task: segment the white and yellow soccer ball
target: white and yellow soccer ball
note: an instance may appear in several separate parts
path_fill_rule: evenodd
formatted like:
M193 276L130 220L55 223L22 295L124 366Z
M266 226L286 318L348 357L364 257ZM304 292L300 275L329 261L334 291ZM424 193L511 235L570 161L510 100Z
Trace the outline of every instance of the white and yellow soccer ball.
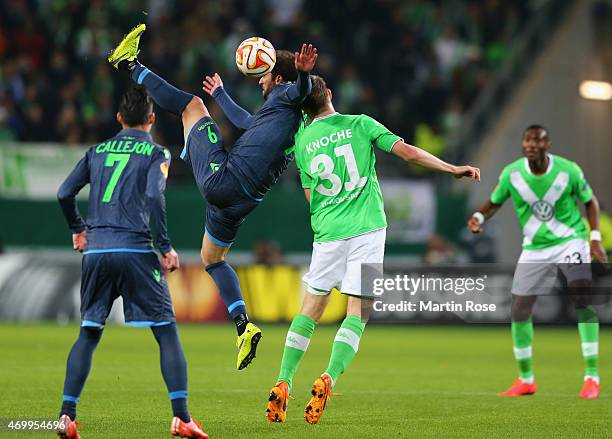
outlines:
M270 72L273 68L276 62L276 53L274 48L268 40L260 37L252 37L244 40L238 47L236 51L236 64L240 72L249 77L260 77Z

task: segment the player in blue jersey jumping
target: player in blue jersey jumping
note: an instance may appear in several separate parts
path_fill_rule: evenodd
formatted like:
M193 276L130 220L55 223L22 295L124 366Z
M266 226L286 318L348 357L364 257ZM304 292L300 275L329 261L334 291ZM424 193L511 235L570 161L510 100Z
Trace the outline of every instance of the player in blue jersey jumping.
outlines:
M137 59L139 40L146 27L143 23L132 30L111 53L108 60L116 69L128 71L135 82L143 84L160 107L181 117L184 131L185 143L181 156L191 167L199 190L207 201L205 231L202 244L201 257L207 271L215 282L229 313L236 324L238 335L236 344L238 349L237 368L242 370L253 360L261 334L260 329L249 321L236 273L224 260L244 219L260 202L293 158L291 150L301 119L300 105L311 91L310 73L317 59L317 50L311 45L303 45L300 54L277 50L277 60L273 71L265 75L259 81L266 102L256 114L252 115L235 103L215 81L218 76L204 81L204 90L211 93L233 124L245 130L229 153L224 149L219 129L211 117L201 98L177 89L139 63Z
M167 232L164 191L170 159L168 151L153 142L149 133L155 120L152 101L143 86L133 86L122 98L117 116L122 129L116 136L90 148L58 190L58 199L73 235L73 248L84 253L82 264L81 305L82 322L79 336L72 348L68 358L58 433L61 438L80 439L75 420L77 403L91 367L93 354L102 336L104 326L115 298L122 296L126 323L136 326L150 327L159 345L162 375L167 386L174 415L170 432L175 436L191 438L208 438L195 419L191 418L187 406L187 365L176 327L174 312L164 272L179 268L179 257L172 247ZM87 223L80 215L74 197L88 183L90 187ZM153 249L150 222L156 230L155 245L162 254L161 264Z

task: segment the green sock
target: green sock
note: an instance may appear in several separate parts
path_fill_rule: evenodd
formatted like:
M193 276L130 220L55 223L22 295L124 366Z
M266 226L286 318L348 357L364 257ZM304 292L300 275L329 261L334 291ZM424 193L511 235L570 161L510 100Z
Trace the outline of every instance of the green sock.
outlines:
M578 329L581 342L581 347L585 365L585 376L598 377L598 360L599 322L595 310L589 306L583 309L576 309L578 320Z
M316 321L302 314L298 314L293 320L287 334L279 375L277 382L283 381L287 382L290 393L291 391L293 377L307 349L316 325Z
M330 361L326 371L325 371L331 378L333 387L339 377L345 370L353 359L358 351L359 343L365 328L365 324L360 317L353 315L348 315L344 320L334 339Z
M519 367L519 375L522 380L532 380L534 376L532 366L532 354L533 326L532 320L530 318L529 320L520 322L516 321L512 321L511 326L511 330L513 342L513 348L515 357Z

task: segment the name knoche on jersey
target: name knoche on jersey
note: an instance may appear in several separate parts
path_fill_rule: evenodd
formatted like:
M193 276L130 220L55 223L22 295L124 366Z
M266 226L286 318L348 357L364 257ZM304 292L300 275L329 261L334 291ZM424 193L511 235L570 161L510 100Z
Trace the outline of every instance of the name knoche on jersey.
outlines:
M111 140L100 144L96 147L95 152L100 153L110 152L115 153L133 153L150 156L153 153L155 146L145 141L139 142L134 142L129 140L125 141Z
M308 153L313 153L317 151L321 147L327 146L331 143L336 143L342 140L352 138L352 129L346 129L344 130L333 133L328 136L324 136L311 142L306 145L306 149Z

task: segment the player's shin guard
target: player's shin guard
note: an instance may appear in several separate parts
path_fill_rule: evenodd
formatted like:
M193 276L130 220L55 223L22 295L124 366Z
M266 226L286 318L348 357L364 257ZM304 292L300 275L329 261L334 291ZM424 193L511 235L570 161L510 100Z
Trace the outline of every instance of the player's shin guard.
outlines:
M277 382L285 381L288 385L289 391L291 393L292 379L307 349L316 326L316 321L307 316L299 313L293 320L287 334L279 375Z
M175 87L136 61L129 66L131 78L138 84L144 85L155 102L162 108L180 117L183 111L194 96Z
M337 333L333 343L332 352L329 364L325 372L331 377L333 387L340 375L344 372L355 356L358 350L360 341L366 324L362 321L360 317L353 315L348 315L342 323L340 328Z
M590 305L588 307L576 310L578 321L578 329L580 337L582 350L585 366L585 378L591 377L597 382L599 381L598 366L599 324L598 317L594 309Z
M511 325L511 329L513 344L514 355L519 367L519 376L523 382L529 383L533 383L534 377L532 366L532 351L533 329L533 323L531 319L524 321L512 321Z
M178 335L178 330L175 323L167 325L152 327L151 329L160 348L160 361L162 374L168 390L174 416L179 418L184 422L188 424L191 420L187 406L187 366L183 350Z
M73 420L76 418L76 406L85 383L91 368L93 354L102 336L102 329L89 327L81 327L78 339L73 346L68 357L62 406L60 416L66 414Z
M228 312L235 321L238 331L238 335L241 335L248 322L245 303L243 299L237 275L234 269L224 261L222 261L206 266L206 271L210 274L218 288L222 299L227 308Z

